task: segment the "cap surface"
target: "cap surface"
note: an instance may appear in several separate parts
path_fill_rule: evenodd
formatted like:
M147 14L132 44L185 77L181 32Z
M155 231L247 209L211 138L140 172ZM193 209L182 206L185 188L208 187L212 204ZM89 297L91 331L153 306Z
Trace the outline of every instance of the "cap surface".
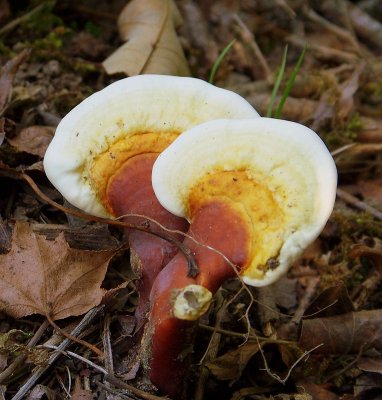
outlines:
M207 201L215 195L242 203L252 222L252 254L251 259L242 271L244 281L250 285L261 286L272 283L282 275L309 244L319 235L332 211L336 194L337 174L334 162L325 145L316 133L304 126L293 122L267 118L258 118L249 120L219 120L207 122L189 130L176 139L158 158L154 165L152 179L154 191L161 204L172 213L192 220L193 208L198 201Z
M54 137L45 155L44 166L48 178L70 203L86 212L100 216L110 216L99 193L98 180L105 185L113 172L129 157L145 152L159 152L180 133L193 126L212 119L223 118L253 118L259 116L249 103L237 94L211 85L201 80L193 78L153 75L142 75L123 79L114 83L86 99L66 115L58 126ZM146 135L149 141L136 141L138 135ZM107 172L100 171L107 163L108 167ZM94 164L98 159L102 160L95 169ZM124 142L128 137L131 142Z

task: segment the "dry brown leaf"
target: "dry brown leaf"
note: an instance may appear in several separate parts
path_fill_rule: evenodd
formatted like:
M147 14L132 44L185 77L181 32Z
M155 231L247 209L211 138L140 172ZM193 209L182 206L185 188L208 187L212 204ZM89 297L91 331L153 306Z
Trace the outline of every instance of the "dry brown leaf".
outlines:
M299 342L300 347L306 350L310 350L318 346L320 346L314 351L325 354L337 354L356 353L371 348L375 348L380 351L382 350L382 309L364 311L348 313L332 317L303 320L301 336Z
M121 72L131 76L146 73L186 76L190 75L189 68L175 30L182 20L179 12L173 0L132 0L122 11L118 20L118 25L121 38L126 42L104 61L103 65L108 75Z
M42 158L44 155L49 144L53 137L55 129L54 127L44 126L31 126L22 130L14 137L7 140L14 147L16 147L19 151L23 151L31 154L36 155Z
M110 251L97 252L70 249L62 234L53 241L47 241L43 236L35 235L27 223L17 222L14 229L11 249L9 253L0 256L0 309L12 316L18 318L37 313L48 316L55 320L83 314L100 303L106 290L100 288L105 275L109 261L114 252Z
M357 361L357 366L362 370L368 372L370 372L382 374L382 361L380 357L376 358L366 357L360 357Z
M347 290L343 282L339 282L336 286L330 287L326 289L317 297L313 301L305 311L305 317L322 317L330 317L336 315L341 315L353 311L354 309L352 302L350 298Z
M227 353L217 358L213 361L206 364L207 367L210 371L217 379L224 380L235 380L239 378L247 364L254 355L259 351L259 347L257 343L248 342L234 350Z

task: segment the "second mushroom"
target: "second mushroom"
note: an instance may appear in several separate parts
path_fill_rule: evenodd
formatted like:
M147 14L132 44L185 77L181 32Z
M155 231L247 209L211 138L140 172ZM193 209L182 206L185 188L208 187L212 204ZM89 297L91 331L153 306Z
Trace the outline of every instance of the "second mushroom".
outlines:
M191 129L178 138L158 157L153 169L153 185L156 196L162 205L173 214L186 218L191 223L185 243L194 254L200 271L195 278L187 276L187 261L181 253L177 254L158 275L151 293L151 310L145 338L147 363L152 382L164 393L176 398L183 394L187 352L192 343L194 323L208 309L213 294L226 279L239 275L246 284L260 286L271 284L287 271L290 266L310 243L319 235L331 213L335 200L337 176L334 161L321 139L311 130L297 123L267 118L248 120L222 120L207 122Z

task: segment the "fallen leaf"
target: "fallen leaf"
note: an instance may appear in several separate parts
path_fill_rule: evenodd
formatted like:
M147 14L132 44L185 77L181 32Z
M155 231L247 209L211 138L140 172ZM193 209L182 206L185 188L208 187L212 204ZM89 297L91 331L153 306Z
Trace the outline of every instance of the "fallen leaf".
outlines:
M354 396L349 397L342 400L380 400L382 395L382 381L380 375L376 374L362 374L357 377L353 388Z
M382 374L382 359L378 358L364 357L362 357L357 360L357 367L364 371Z
M100 303L106 290L100 288L105 275L109 261L115 251L88 251L70 249L62 233L53 241L48 241L42 236L34 234L29 224L22 222L17 222L14 229L11 249L9 253L0 256L0 309L15 318L19 318L36 313L48 316L55 320L83 314Z
M382 202L382 179L380 178L370 180L359 180L357 183L357 188L359 192L366 201L373 205L379 206Z
M338 285L325 289L310 305L305 312L305 316L316 317L327 317L331 316L344 314L353 311L354 309L353 305L346 288L342 282L339 282Z
M19 67L26 59L31 51L27 50L24 50L15 57L6 63L2 68L0 72L0 117L4 113L6 106L7 106L11 96L12 86L14 77Z
M44 126L31 126L21 130L15 137L8 139L8 142L14 147L21 151L42 157L43 157L49 144L53 137L55 129L54 127Z
M126 42L104 61L103 65L108 75L122 72L130 76L146 73L186 76L190 75L189 68L175 30L182 20L178 9L173 0L133 0L124 8L119 17L118 24L121 39Z
M320 346L313 352L325 354L338 354L357 353L370 348L374 348L380 351L382 350L382 309L376 309L357 312L353 312L326 318L318 318L303 320L301 335L299 342L299 346L306 350L310 350L318 346Z
M247 364L254 355L259 351L259 347L257 343L248 342L243 345L232 351L228 352L221 356L217 358L213 361L206 364L207 367L210 371L217 379L224 380L235 380L239 378Z

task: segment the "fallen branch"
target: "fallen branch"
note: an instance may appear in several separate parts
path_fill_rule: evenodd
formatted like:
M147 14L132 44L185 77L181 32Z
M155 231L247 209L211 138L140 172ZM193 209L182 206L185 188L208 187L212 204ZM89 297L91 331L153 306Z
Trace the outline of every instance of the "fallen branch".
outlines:
M337 196L348 204L352 206L368 213L372 215L376 218L382 221L382 212L371 206L365 202L360 200L356 197L339 188L337 188Z

